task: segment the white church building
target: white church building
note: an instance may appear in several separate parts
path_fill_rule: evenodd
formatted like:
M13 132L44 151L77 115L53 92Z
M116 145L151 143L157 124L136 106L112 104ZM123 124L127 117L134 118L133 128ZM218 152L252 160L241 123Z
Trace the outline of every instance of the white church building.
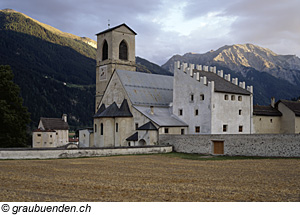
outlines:
M174 77L161 75L136 72L135 61L135 32L125 24L97 33L96 80L96 103L93 127L93 132L81 136L80 142L89 143L89 147L114 147L127 146L154 145L158 143L160 134L249 134L253 132L252 123L253 101L253 86L245 86L245 82L239 82L236 78L231 79L230 74L223 74L223 71L217 71L215 67L196 65L176 62L174 68ZM78 135L85 130L80 130Z

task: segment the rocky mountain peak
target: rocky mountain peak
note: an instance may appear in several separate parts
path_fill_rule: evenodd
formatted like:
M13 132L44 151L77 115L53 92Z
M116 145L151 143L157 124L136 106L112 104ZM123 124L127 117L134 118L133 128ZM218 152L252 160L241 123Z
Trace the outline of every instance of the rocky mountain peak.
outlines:
M173 67L173 62L177 60L183 61L189 63L217 66L225 67L231 70L241 74L245 77L247 74L247 68L252 68L260 72L266 72L277 78L280 78L288 81L292 84L297 84L300 79L300 58L294 55L279 55L275 53L269 49L247 43L249 44L243 44L227 45L220 48L215 51L210 51L204 54L192 54L188 53L182 56L178 55L171 58L163 67L172 71Z
M276 68L276 63L277 59L276 58L278 55L268 49L264 48L251 44L237 44L239 45L226 46L221 48L216 51L216 55L213 59L213 61L227 66L231 69L239 69L243 66L244 67L251 67L257 69L255 70L263 71Z

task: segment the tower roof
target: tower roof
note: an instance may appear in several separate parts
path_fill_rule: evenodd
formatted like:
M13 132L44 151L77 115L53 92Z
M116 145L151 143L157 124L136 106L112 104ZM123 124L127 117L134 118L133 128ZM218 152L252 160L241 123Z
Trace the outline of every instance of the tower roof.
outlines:
M124 99L119 109L117 105L114 101L110 106L109 106L105 109L103 110L103 103L100 108L94 116L94 118L114 117L133 117L132 113L131 113L126 99ZM103 111L101 111L102 108ZM105 108L105 105L104 107Z
M121 24L112 28L110 28L104 31L98 33L95 35L99 35L102 34L107 33L116 29L122 26L124 26L130 30L133 34L137 35L138 34L129 27L129 26L124 23L122 24Z
M95 115L96 116L100 115L102 112L106 110L105 106L106 105L102 104Z
M125 99L124 99L120 107L118 113L117 111L117 116L120 117L133 117L132 113L130 111L127 100Z

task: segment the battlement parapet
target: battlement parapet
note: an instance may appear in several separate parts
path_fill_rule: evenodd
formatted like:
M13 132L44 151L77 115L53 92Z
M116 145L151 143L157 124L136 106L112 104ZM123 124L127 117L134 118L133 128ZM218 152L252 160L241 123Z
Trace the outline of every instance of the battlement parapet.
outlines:
M240 87L240 88L245 89L251 93L253 94L253 86L246 86L246 82L240 82L239 83L238 78L232 78L231 80L231 74L224 74L223 70L217 70L216 66L212 67L213 66L200 65L181 63L180 61L176 61L174 64L174 69L187 74L194 79L205 85L212 87L214 87L214 81L208 81L206 76L200 76L199 70L200 71L202 71L214 73L220 77L233 84Z

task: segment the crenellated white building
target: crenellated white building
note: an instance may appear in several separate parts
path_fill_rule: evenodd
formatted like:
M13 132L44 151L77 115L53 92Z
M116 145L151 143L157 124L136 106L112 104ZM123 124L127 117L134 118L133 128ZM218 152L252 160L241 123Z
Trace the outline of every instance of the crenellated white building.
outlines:
M236 78L231 79L230 74L228 74L223 77L223 71L217 71L216 67L212 67L197 65L190 64L189 66L185 63L175 62L174 69L173 96L173 114L177 115L181 120L188 124L188 134L241 134L239 133L248 134L253 132L252 125L253 99L253 86L248 86L246 90L245 82L240 82L238 86L238 79Z

